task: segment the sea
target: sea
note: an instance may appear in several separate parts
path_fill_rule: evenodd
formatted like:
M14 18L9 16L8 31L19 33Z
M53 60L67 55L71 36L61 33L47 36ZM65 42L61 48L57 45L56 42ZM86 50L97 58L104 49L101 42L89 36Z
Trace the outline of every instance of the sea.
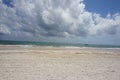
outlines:
M67 47L67 46L78 47L92 47L97 48L95 47L102 48L120 48L120 45L104 45L92 44L88 44L74 43L64 43L50 42L42 42L28 41L12 41L0 40L0 44L3 45L30 45L43 46L53 46L58 47L62 46Z

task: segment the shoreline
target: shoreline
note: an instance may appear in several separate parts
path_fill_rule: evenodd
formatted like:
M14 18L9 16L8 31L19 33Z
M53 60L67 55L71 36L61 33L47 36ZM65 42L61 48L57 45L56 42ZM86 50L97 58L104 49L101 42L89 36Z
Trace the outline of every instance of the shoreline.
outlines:
M49 46L62 47L60 46L65 47L69 46L74 47L86 47L99 48L120 48L120 45L114 45L110 44L112 45L105 44L107 45L103 44L91 44L77 43L66 43L52 42L42 42L28 41L0 41L0 45L26 45L39 46Z
M23 50L21 49L28 50L32 50L30 49L35 50L73 50L76 51L74 50L79 51L81 50L84 51L86 50L87 51L92 51L95 52L93 51L98 52L110 53L108 52L115 54L120 54L120 48L106 48L92 47L84 47L70 46L48 46L34 45L0 45L0 50L3 50L1 49L6 50L16 50L14 49Z

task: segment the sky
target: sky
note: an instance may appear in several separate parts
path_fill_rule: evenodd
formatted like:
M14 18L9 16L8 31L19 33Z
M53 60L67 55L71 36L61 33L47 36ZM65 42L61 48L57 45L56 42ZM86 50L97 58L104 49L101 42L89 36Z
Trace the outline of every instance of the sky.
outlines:
M0 40L9 40L30 41L37 41L52 42L73 43L94 44L99 44L116 45L120 45L120 4L119 6L120 0L61 0L11 0L0 0Z
M119 2L120 4L120 0L84 0L84 2L86 6L86 8L85 8L87 11L94 12L101 14L102 17L104 17L108 14L112 14L113 15L118 12L119 13L120 11L120 7Z

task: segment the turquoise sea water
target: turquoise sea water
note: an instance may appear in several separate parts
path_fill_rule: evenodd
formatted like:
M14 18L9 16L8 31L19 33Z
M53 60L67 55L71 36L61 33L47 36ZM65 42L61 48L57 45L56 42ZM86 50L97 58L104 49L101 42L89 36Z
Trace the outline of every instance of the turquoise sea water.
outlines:
M0 44L5 45L31 45L44 46L70 46L83 47L94 47L107 48L120 48L120 45L103 45L89 44L82 44L78 43L74 44L70 43L62 43L48 42L40 42L26 41L0 41Z

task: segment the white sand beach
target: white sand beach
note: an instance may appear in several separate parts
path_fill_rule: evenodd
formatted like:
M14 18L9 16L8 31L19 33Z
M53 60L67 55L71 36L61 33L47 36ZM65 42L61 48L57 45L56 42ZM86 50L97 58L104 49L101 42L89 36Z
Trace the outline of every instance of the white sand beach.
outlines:
M120 49L112 49L98 48L94 48L66 47L56 47L38 46L12 45L0 45L0 80L120 80Z

